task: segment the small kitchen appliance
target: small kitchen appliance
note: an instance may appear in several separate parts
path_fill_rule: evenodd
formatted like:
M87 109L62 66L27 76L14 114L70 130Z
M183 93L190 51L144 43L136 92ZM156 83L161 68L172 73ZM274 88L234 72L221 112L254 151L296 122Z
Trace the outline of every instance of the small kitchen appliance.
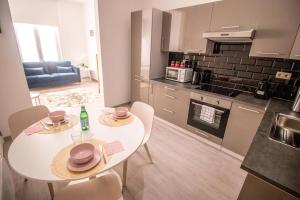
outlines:
M192 79L193 69L191 68L182 68L170 67L166 67L166 72L165 77L166 79L181 82L190 82Z
M255 91L254 95L256 98L265 99L269 98L269 90L270 86L267 80L262 80L264 81L259 81L258 85Z

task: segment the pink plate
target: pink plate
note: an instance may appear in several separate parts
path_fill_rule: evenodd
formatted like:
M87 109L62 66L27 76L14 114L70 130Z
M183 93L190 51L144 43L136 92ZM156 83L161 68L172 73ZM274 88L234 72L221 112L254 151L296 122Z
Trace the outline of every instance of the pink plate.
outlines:
M101 157L100 153L96 150L94 152L94 158L88 162L83 164L77 164L73 162L71 158L69 158L67 163L67 167L70 171L77 172L83 172L91 169L97 165L99 163L101 159Z
M43 122L48 126L53 126L54 124L52 120L48 117L44 119ZM69 120L65 118L64 120L58 122L61 124L61 125L69 123Z
M131 115L128 113L124 116L119 116L114 113L112 113L112 117L116 119L125 119L129 117Z
M77 145L70 150L70 159L71 159L73 163L79 164L83 164L89 162L92 158L93 160L95 149L94 145L89 143L83 143L78 145Z
M116 109L115 107L114 115L119 117L123 117L128 115L128 108L126 107L117 107Z
M65 116L65 111L61 110L57 110L57 111L50 112L48 115L48 116L53 122L54 123L58 123L60 121L64 120Z

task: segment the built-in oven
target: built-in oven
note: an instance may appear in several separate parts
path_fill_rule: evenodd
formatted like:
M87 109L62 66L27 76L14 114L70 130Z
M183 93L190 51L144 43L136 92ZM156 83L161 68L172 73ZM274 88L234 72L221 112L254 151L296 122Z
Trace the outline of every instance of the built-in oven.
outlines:
M187 124L206 133L213 135L218 138L223 139L225 132L226 127L230 112L231 102L227 103L223 103L213 97L204 97L200 95L195 95L190 99L190 103L189 110ZM197 133L201 133L198 130Z

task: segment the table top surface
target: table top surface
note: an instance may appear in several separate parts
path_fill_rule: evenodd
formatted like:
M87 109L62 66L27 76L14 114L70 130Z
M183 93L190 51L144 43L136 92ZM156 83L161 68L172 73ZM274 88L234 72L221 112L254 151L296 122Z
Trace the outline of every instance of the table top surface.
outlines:
M60 178L53 174L51 168L51 164L54 157L61 149L73 143L71 136L71 133L75 131L80 131L80 123L75 126L67 130L58 133L50 134L34 134L29 136L23 133L22 133L14 140L9 149L8 156L8 160L12 168L19 174L27 178L32 179L51 182L64 181L71 181L69 180ZM92 139L99 139L107 142L120 141L124 148L124 151L112 155L111 158L103 169L99 173L103 172L110 169L125 160L136 151L143 141L144 135L144 126L140 119L133 115L134 119L130 124L118 127L111 127L100 124L98 121L99 116L103 113L101 108L90 107L86 107L89 115L90 131L93 134ZM79 117L80 107L70 110L67 114L75 114Z

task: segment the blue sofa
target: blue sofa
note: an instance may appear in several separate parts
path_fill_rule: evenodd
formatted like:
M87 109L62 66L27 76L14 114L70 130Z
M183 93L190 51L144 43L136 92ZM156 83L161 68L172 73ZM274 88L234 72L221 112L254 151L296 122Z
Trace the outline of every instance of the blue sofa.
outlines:
M23 65L27 81L29 88L43 87L48 86L53 86L66 84L71 83L79 82L81 81L79 68L76 67L72 65L70 61L57 61L53 62L24 62Z

